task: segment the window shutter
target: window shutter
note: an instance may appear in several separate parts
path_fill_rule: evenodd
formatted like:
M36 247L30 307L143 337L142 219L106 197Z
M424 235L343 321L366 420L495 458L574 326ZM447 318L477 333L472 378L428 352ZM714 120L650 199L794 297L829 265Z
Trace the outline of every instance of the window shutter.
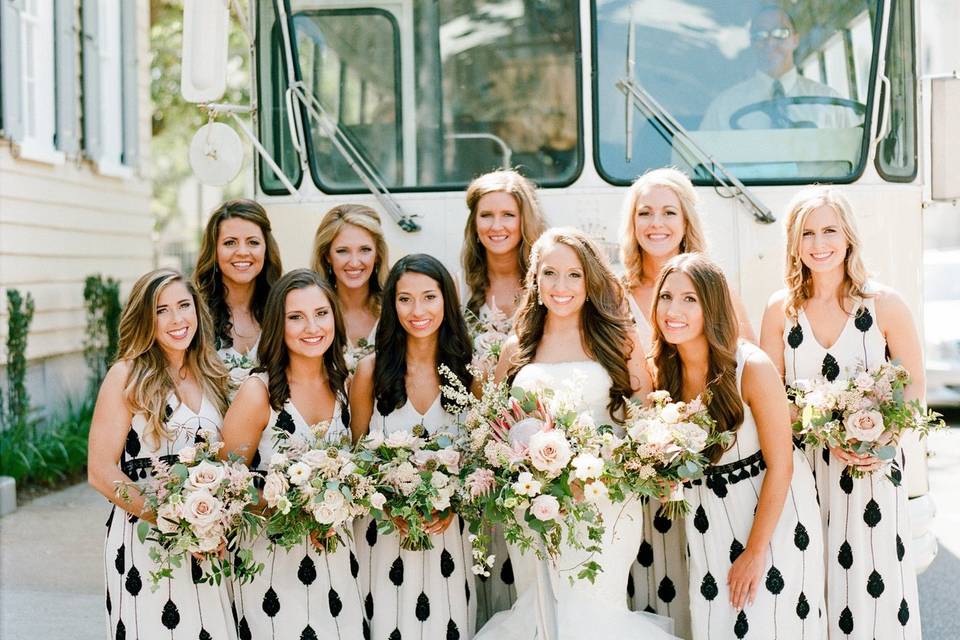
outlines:
M83 44L82 50L83 98L83 146L86 156L95 161L99 161L101 154L100 83L99 27L98 14L98 3L94 0L85 0L81 3L82 11L82 22Z
M56 0L55 9L55 41L56 79L55 83L56 105L56 147L70 156L79 152L77 72L78 49L76 24L77 20L76 3L72 0Z
M21 105L21 34L20 15L22 8L22 0L1 0L2 4L0 12L0 61L2 68L2 126L5 136L16 141L22 140L24 133L24 126Z
M139 156L139 114L138 110L139 92L139 61L137 41L138 36L137 15L139 3L121 2L121 50L123 142L122 163L127 167L137 168Z

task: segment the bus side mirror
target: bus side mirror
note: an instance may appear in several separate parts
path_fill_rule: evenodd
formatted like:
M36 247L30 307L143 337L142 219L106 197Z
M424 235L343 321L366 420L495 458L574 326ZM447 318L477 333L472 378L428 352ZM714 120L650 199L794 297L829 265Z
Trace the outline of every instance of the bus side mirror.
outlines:
M229 0L184 0L181 68L181 92L184 99L192 103L209 103L220 99L224 95L226 83L229 25Z
M960 76L931 78L931 197L935 200L953 200L960 199L960 118Z

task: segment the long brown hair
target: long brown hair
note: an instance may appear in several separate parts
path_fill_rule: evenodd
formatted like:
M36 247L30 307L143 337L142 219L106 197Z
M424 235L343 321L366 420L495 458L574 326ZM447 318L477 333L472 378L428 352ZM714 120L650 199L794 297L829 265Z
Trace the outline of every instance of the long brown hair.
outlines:
M267 373L270 403L274 410L279 411L291 395L286 371L289 364L289 355L285 340L285 305L287 296L291 291L315 286L321 290L328 300L334 317L334 334L332 343L323 354L323 364L329 387L340 404L344 422L349 425L349 418L346 391L346 381L349 374L344 360L345 328L335 292L321 275L309 269L302 268L290 271L279 279L274 285L267 300L258 353L259 365L254 371Z
M465 307L476 315L486 300L486 293L490 283L487 271L486 251L478 237L476 222L479 201L485 194L501 192L511 194L519 207L521 239L518 254L518 263L521 279L525 278L529 265L531 247L547 228L537 197L535 184L514 170L498 170L481 175L470 183L466 192L466 202L469 212L464 231L464 238L461 259L465 282L470 292Z
M812 294L810 270L804 265L801 258L803 230L806 220L813 211L823 206L829 206L836 211L840 229L844 235L848 245L844 261L844 277L838 296L841 308L845 309L847 299L859 299L872 296L867 290L868 273L861 257L862 241L857 229L851 205L841 192L834 187L817 185L801 191L790 203L785 223L787 241L785 273L785 281L788 292L785 308L787 317L794 320Z
M182 282L193 298L197 319L196 333L186 351L184 365L193 372L202 388L205 397L215 405L222 415L228 407L229 375L213 347L212 320L204 302L191 282L184 278L179 272L167 269L158 269L141 276L134 284L120 319L119 330L118 360L130 362L130 370L124 388L124 399L134 413L143 413L146 419L145 438L154 448L158 448L162 438L171 438L164 423L167 400L171 392L176 394L176 387L168 371L168 362L161 347L156 340L158 299L165 288L175 282Z
M679 248L679 253L706 252L707 246L705 235L698 210L699 201L689 176L672 166L649 171L637 178L628 190L623 201L621 216L621 245L620 250L621 260L625 267L624 279L629 288L641 286L644 275L643 270L643 251L636 239L635 222L640 199L644 193L656 187L663 187L671 190L678 199L683 217L684 233Z
M700 253L686 253L673 257L662 269L657 280L653 297L652 347L649 357L653 363L653 380L655 389L668 391L673 399L679 400L682 396L683 364L676 346L665 340L657 318L660 294L667 276L678 271L688 276L693 284L703 315L703 332L708 344L708 367L706 376L709 399L707 407L720 432L735 432L744 419L743 403L736 379L738 322L727 281L720 267ZM717 444L706 451L711 461L716 462L724 452Z
M539 301L538 269L544 252L557 244L568 246L575 251L583 268L587 299L580 311L580 331L586 353L606 369L612 381L608 410L614 420L622 422L626 398L632 395L627 355L632 352L633 344L629 333L633 325L626 311L625 292L603 254L589 237L579 230L571 227L549 229L534 243L525 280L525 295L519 307L514 328L519 341L518 348L510 363L508 379L511 383L520 368L533 361L543 335L547 309Z
M283 272L279 248L272 234L270 221L261 205L249 199L235 199L224 202L212 213L204 231L193 277L196 288L202 295L213 317L217 348L232 346L230 311L226 301L226 289L217 262L217 247L221 223L227 219L239 218L256 224L263 234L266 248L263 268L256 278L250 309L258 324L262 325L264 306L271 287Z
M368 308L374 315L379 316L382 302L382 294L389 269L388 248L383 231L379 214L373 209L367 206L358 204L344 204L333 207L323 216L315 234L311 265L312 269L326 278L333 289L336 290L336 279L328 259L331 246L344 226L351 225L364 230L372 236L376 254L373 270L369 279L369 287Z

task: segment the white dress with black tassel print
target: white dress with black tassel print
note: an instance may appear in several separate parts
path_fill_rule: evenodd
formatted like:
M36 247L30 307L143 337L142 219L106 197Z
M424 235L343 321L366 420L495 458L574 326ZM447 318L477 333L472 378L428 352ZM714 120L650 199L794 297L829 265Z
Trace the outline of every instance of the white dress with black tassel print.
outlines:
M825 638L823 544L813 476L801 450L793 449L793 475L779 520L767 548L766 564L754 602L738 612L731 606L727 578L733 562L744 551L752 526L766 467L761 453L757 429L750 408L744 404L744 420L737 430L735 442L716 463L708 467L703 478L689 484L683 492L692 509L684 521L689 552L689 591L693 637L699 640L812 640ZM737 384L740 388L744 363L754 346L742 342L737 353Z
M911 532L906 488L902 483L904 459L901 449L890 468L878 471L865 478L856 479L846 472L843 464L824 448L810 453L819 494L825 542L829 638L838 640L915 640L921 637L917 582L910 551ZM804 312L800 311L796 322L785 327L783 339L786 382L821 377L831 381L854 374L858 367L873 368L886 360L887 351L885 339L878 325L874 300L868 297L859 301L836 341L827 349L819 343Z
M191 557L173 569L173 577L161 579L155 591L151 589L150 572L159 569L149 555L153 541L141 543L137 534L139 519L114 505L108 518L105 545L106 612L111 640L179 640L234 640L236 635L227 586L199 583L204 568ZM197 413L171 394L167 401L165 421L170 438L163 438L156 447L143 435L147 422L142 412L133 416L120 461L120 469L136 483L144 483L151 473L153 457L159 457L170 465L176 463L178 450L196 443L200 430L211 430L219 434L222 418L214 405L204 397Z
M358 577L359 565L350 530L340 533L341 542L333 552L318 551L308 539L288 550L273 545L261 534L251 545L255 562L264 564L264 571L245 585L234 580L233 588L240 640L358 640L364 637L366 622L363 615ZM296 436L309 441L313 438L309 425L289 399L279 412L271 408L269 422L262 434L250 468L265 471L281 440ZM350 430L343 424L339 402L324 438L333 445L349 439ZM267 386L267 375L255 372L251 377L257 377Z

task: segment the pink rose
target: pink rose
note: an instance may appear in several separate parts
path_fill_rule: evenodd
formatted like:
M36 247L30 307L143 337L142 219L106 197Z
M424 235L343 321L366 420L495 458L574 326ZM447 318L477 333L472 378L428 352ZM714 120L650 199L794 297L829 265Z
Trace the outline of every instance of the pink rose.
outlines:
M862 410L856 412L845 419L844 424L845 425L847 438L864 442L876 442L884 432L884 425L883 418L880 412L876 411L866 411Z
M556 430L550 431L539 431L531 436L529 443L529 453L532 465L537 469L553 476L559 475L570 460L572 453L570 446L563 434Z
M560 507L557 498L551 495L541 495L534 498L531 504L530 510L534 517L541 521L549 521L554 520L558 517Z

